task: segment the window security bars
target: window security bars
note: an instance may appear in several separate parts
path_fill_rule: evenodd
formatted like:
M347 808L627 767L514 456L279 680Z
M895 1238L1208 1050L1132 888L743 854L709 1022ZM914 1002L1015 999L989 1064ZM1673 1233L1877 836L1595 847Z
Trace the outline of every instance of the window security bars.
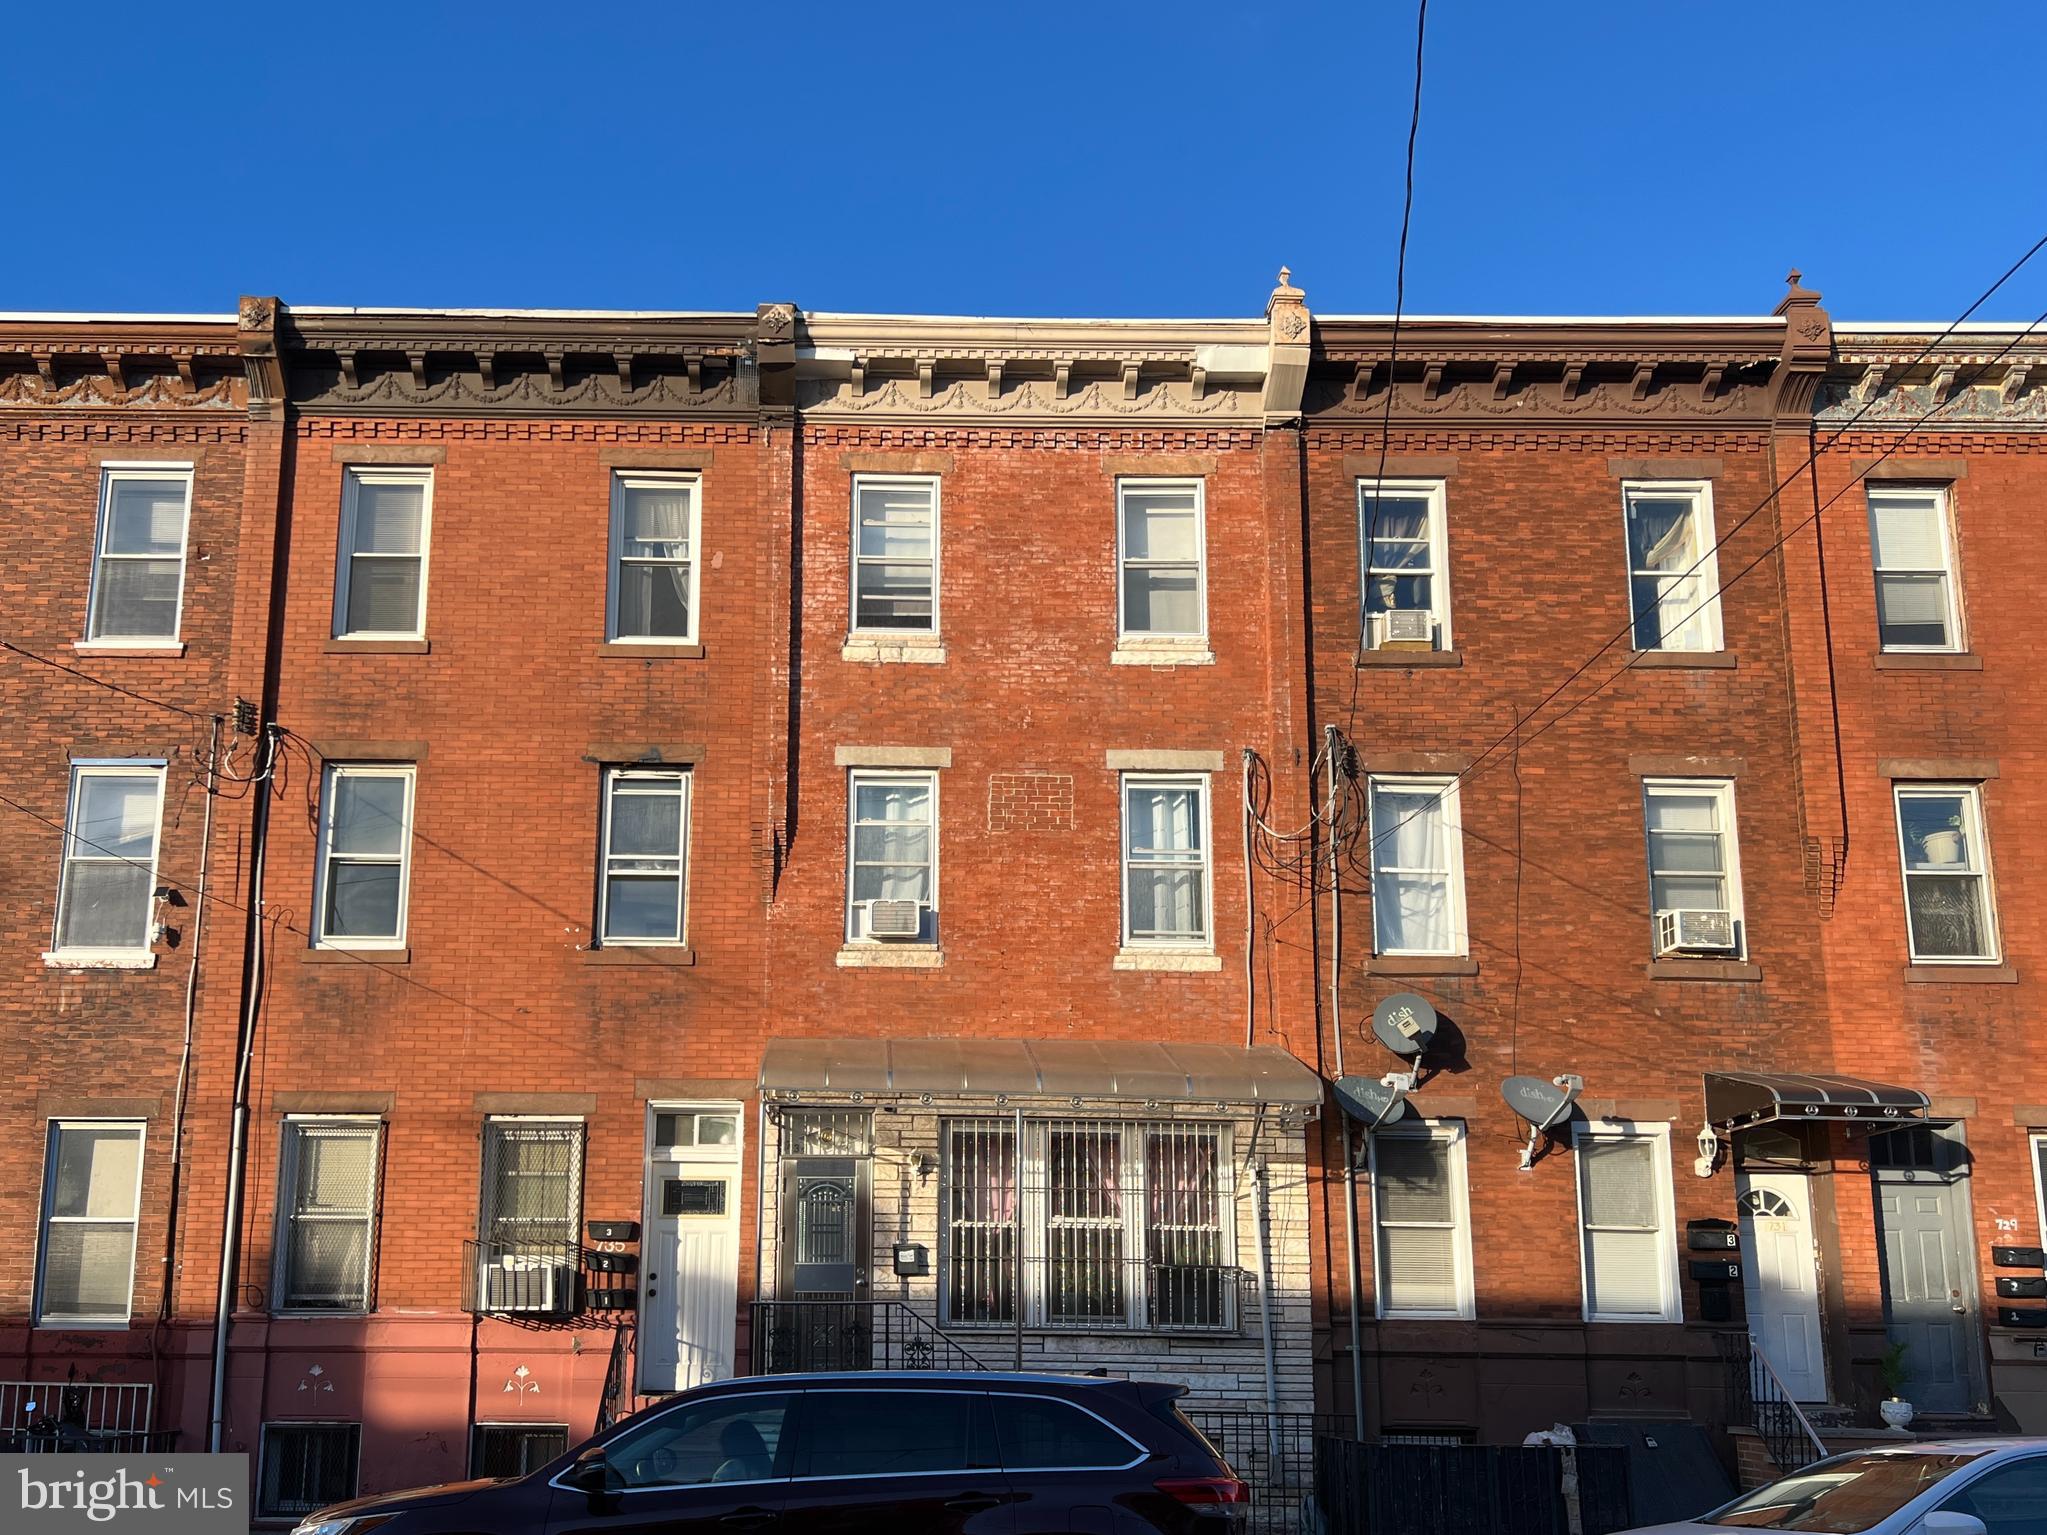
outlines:
M485 1123L482 1188L477 1239L472 1246L466 1309L481 1313L561 1317L577 1309L581 1256L579 1236L583 1125L579 1122L496 1120Z
M470 1474L474 1477L518 1477L526 1475L565 1453L569 1444L566 1426L535 1424L478 1424L472 1435Z
M1017 1319L1019 1276L1024 1325L1045 1329L1124 1330L1219 1330L1234 1327L1237 1282L1229 1130L1216 1124L1083 1120L1025 1121L1021 1166L1013 1121L966 1118L947 1122L942 1132L941 1285L945 1321L955 1325L1010 1325Z
M375 1120L287 1120L283 1133L283 1167L280 1181L278 1253L274 1305L284 1311L359 1312L370 1309L380 1126Z
M263 1426L261 1445L258 1511L259 1518L287 1518L300 1516L356 1495L360 1425L355 1423L276 1423Z

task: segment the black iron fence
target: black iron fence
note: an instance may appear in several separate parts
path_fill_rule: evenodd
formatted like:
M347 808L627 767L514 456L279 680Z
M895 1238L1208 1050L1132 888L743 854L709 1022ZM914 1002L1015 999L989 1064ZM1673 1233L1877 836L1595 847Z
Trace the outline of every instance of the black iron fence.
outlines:
M938 1369L976 1371L986 1368L972 1353L937 1329L928 1319L900 1301L764 1301L751 1305L751 1373L762 1375L821 1371Z
M1729 1424L1753 1428L1779 1472L1789 1474L1825 1457L1829 1452L1799 1404L1789 1393L1766 1355L1748 1334L1722 1333L1715 1336L1728 1371Z
M581 1308L580 1293L583 1252L575 1243L469 1240L464 1243L463 1309L471 1314L553 1321L573 1315Z
M1609 1535L1632 1525L1627 1450L1614 1446L1582 1446L1572 1450L1547 1447L1457 1446L1359 1442L1325 1437L1317 1443L1316 1504L1329 1535L1568 1535Z
M1249 1535L1310 1535L1326 1527L1317 1521L1315 1509L1317 1440L1348 1438L1350 1431L1348 1418L1303 1413L1187 1408L1188 1417L1251 1489ZM1342 1527L1327 1526L1333 1533Z

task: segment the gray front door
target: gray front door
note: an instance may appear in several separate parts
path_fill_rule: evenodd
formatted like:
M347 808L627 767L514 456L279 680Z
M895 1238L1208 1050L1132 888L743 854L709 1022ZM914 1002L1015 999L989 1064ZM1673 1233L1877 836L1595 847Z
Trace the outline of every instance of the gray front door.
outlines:
M1966 1182L1966 1155L1958 1127L1917 1126L1873 1137L1870 1143L1886 1326L1891 1340L1905 1346L1906 1396L1922 1414L1971 1412L1984 1395L1979 1383L1977 1291Z
M869 1281L871 1242L869 1199L869 1158L798 1157L784 1160L778 1196L779 1291L768 1349L773 1372L860 1369L870 1367L873 1352Z

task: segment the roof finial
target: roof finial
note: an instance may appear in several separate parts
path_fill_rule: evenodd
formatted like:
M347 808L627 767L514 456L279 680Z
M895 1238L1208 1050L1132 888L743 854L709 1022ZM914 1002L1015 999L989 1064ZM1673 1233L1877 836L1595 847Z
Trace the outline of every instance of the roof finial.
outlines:
M1788 286L1794 288L1800 286L1802 279L1802 271L1794 267L1789 271L1786 280Z
M1282 287L1290 286L1290 269L1283 264L1278 273L1278 284Z

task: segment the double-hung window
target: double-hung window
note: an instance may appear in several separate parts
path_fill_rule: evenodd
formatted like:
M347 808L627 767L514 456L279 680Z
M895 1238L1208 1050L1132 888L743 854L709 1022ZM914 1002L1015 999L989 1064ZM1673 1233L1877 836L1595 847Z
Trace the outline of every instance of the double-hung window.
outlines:
M150 953L165 767L153 762L82 762L73 764L52 958L146 963Z
M1868 501L1880 644L1885 651L1952 652L1963 648L1947 492L1940 487L1868 486Z
M600 903L600 942L605 945L680 944L685 934L686 867L689 830L690 775L687 771L613 768L604 775L604 865Z
M1461 1121L1399 1124L1371 1135L1371 1170L1376 1237L1378 1314L1382 1317L1468 1318L1474 1315L1469 1213L1465 1168L1464 1127Z
M1235 1324L1236 1269L1229 1127L1190 1122L1026 1120L1020 1159L1013 1120L971 1118L948 1121L943 1128L940 1286L946 1320L963 1326L1016 1322L1018 1247L1021 1243L1023 1322L1032 1327L1101 1330L1227 1329Z
M374 1233L378 1194L380 1122L373 1118L292 1118L283 1123L273 1295L276 1309L287 1312L360 1313L371 1309Z
M2000 956L1998 926L1984 829L1981 790L1979 785L1897 784L1894 788L1908 924L1909 954L1914 963L1994 963Z
M191 467L179 464L108 464L102 465L99 512L89 602L88 641L108 645L165 645L178 640L192 482Z
M1445 517L1445 488L1442 481L1370 481L1358 481L1360 550L1363 570L1363 621L1366 647L1409 646L1447 650L1451 648Z
M1711 487L1709 482L1628 482L1623 490L1635 651L1719 651L1723 646Z
M1456 778L1395 778L1374 776L1369 787L1372 890L1376 952L1388 955L1463 955L1467 950L1458 790Z
M1677 1253L1672 1199L1667 1128L1640 1130L1580 1124L1575 1133L1581 1232L1584 1316L1587 1321L1682 1321L1676 1275Z
M580 1249L581 1180L584 1127L580 1120L508 1118L487 1119L484 1126L478 1232L477 1312L565 1315L572 1311Z
M1119 507L1119 634L1125 638L1199 640L1206 635L1205 592L1204 482L1195 480L1120 479L1117 484Z
M321 809L316 931L318 944L339 947L403 947L406 931L414 773L411 765L328 765L324 776Z
M852 628L855 632L937 635L938 629L939 480L935 477L855 476L853 490L853 599Z
M1650 881L1650 907L1659 932L1658 947L1669 937L1679 948L1683 937L1668 914L1695 911L1726 914L1728 943L1722 947L1715 932L1713 946L1737 957L1746 950L1733 788L1727 780L1649 779L1644 782L1646 839Z
M43 1326L125 1325L130 1316L145 1131L142 1123L57 1120L50 1123L46 1162L41 1241L38 1255L36 1319Z
M900 932L894 917L904 908L883 903L916 903L918 919L916 942L937 943L937 775L927 772L856 771L851 775L847 940L857 943Z
M337 638L380 640L418 640L424 637L432 475L427 469L353 467L345 470L333 632Z
M1126 775L1123 781L1124 817L1124 946L1207 947L1212 944L1207 782L1204 778Z
M612 481L611 564L608 607L610 615L609 639L615 643L694 643L697 633L697 558L700 480L693 474L618 471Z

